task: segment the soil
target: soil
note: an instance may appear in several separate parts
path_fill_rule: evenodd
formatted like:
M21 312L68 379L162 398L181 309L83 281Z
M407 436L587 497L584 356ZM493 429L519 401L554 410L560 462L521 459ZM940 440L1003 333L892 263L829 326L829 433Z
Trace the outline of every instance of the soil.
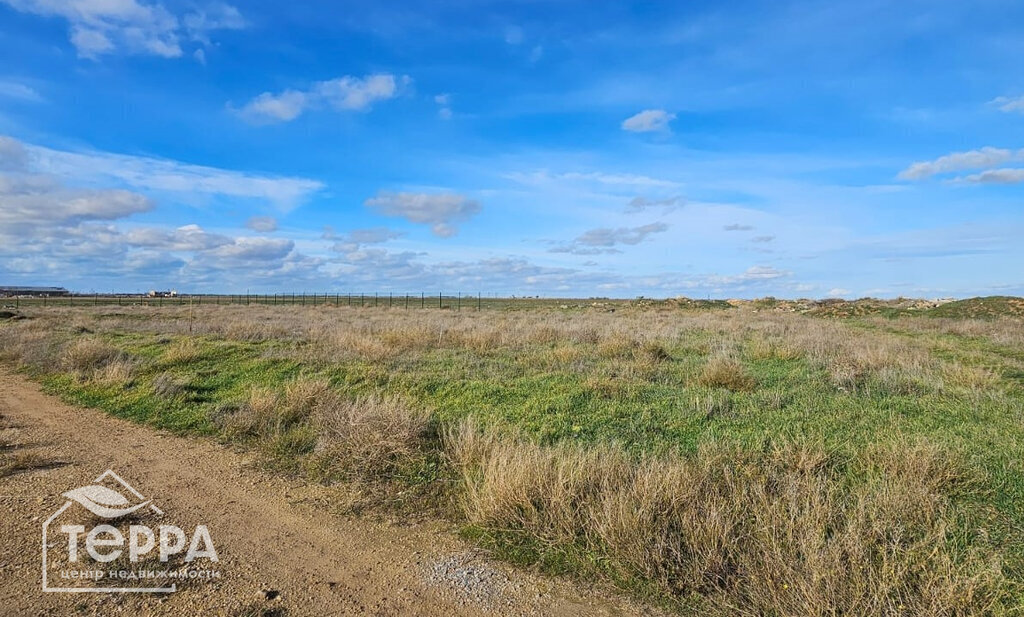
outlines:
M88 409L64 404L21 376L0 367L0 434L5 455L35 461L36 466L0 478L0 615L216 615L239 616L366 615L636 615L652 613L614 593L507 567L459 540L449 523L376 520L343 516L330 511L332 489L260 472L244 454L204 438L174 436ZM107 469L112 469L185 530L205 523L218 552L220 579L186 581L173 593L43 593L41 585L41 524L68 500L61 493L90 484Z

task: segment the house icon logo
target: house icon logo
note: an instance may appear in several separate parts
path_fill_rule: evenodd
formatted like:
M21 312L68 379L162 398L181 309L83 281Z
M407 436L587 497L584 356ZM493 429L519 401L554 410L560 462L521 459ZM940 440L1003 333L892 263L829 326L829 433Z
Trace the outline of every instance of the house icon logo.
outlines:
M196 567L217 563L218 559L208 527L197 524L188 544L185 533L178 525L163 524L164 512L116 473L108 468L90 484L64 492L65 503L44 522L42 528L42 588L44 592L63 593L170 593L176 591L179 581L220 578L220 571Z

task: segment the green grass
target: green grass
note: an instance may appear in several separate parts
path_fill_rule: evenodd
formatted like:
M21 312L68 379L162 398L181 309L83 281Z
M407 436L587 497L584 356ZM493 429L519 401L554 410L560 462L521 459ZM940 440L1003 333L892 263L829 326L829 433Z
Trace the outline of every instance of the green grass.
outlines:
M249 342L208 335L189 337L118 325L95 328L103 340L139 362L130 382L107 383L62 371L38 373L47 391L79 404L100 408L114 415L174 432L216 436L221 434L215 417L226 406L243 404L254 387L278 388L297 377L322 378L347 399L367 395L397 395L430 412L440 425L451 425L468 416L544 444L617 445L636 456L658 453L693 455L704 443L729 443L753 451L778 443L815 443L842 456L864 451L871 445L918 437L941 445L959 456L984 479L976 489L952 495L962 532L953 541L997 546L1006 558L1004 570L1017 584L1024 580L1024 358L1021 348L987 338L919 327L919 320L892 312L835 321L855 336L870 335L915 346L944 364L988 370L995 376L986 388L935 387L909 373L895 386L872 373L853 391L838 388L827 370L807 355L759 352L757 333L724 334L713 327L686 327L658 341L665 357L646 358L637 350L603 351L599 345L562 341L477 349L466 346L429 346L377 361L352 353L306 354L311 342L301 337ZM584 565L596 555L539 545L527 536L470 528L465 532L513 562L539 564L551 572L602 570ZM317 438L310 427L302 424L257 445L276 469L303 474ZM699 376L715 346L725 338L754 387L734 391L702 385ZM973 303L950 303L920 314L959 318L1012 310L1011 299L985 298ZM405 471L407 484L429 484L444 475L443 465L436 456ZM195 340L196 354L184 361L168 361L165 350L185 337ZM175 396L161 396L153 386L163 376L182 386ZM680 312L704 309L687 305L677 307ZM775 304L764 300L759 308L769 309Z

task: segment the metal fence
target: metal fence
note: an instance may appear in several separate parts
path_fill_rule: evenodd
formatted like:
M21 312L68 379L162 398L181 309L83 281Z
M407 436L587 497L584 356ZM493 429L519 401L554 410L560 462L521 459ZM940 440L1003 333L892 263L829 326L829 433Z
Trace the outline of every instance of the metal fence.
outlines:
M483 310L490 308L520 308L557 305L569 302L578 303L582 301L525 296L484 296L480 293L475 294L417 293L296 293L266 294L190 294L171 296L150 296L142 294L78 294L56 297L0 297L0 305L6 308L39 307L64 307L100 305L165 307L182 307L208 305L364 307L411 309Z

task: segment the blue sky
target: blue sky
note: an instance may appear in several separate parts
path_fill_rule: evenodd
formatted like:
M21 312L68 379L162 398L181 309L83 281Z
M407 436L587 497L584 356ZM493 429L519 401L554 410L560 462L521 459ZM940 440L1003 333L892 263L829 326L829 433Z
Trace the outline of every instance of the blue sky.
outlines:
M826 297L1024 294L1024 3L1006 1L645 3L535 2L308 3L111 0L0 0L0 283L62 285L81 291L175 288L185 291L451 292L557 296Z

